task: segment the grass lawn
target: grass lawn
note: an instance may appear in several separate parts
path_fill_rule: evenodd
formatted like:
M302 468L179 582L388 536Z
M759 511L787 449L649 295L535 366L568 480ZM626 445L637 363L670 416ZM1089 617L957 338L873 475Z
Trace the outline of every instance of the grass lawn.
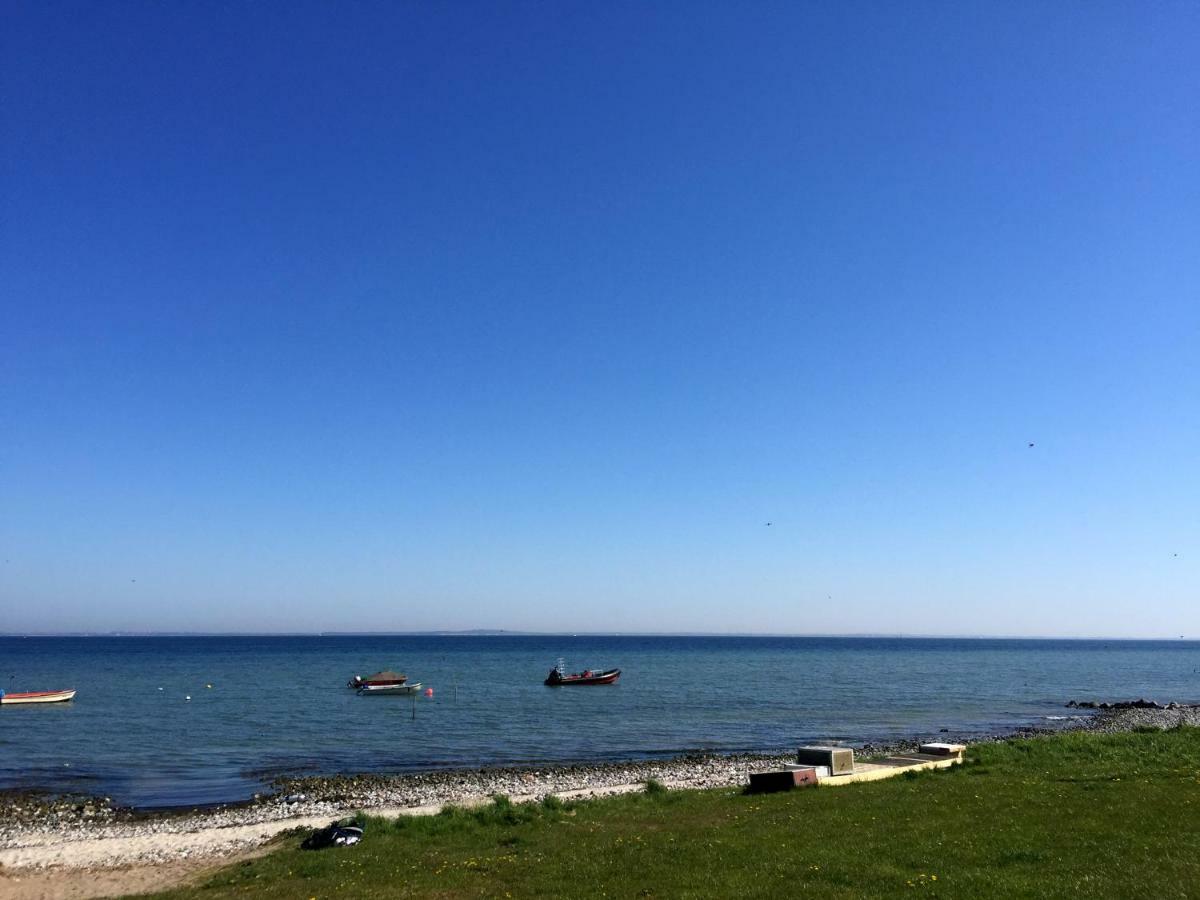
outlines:
M1070 734L973 748L964 766L859 785L747 797L735 790L649 792L569 805L512 806L502 799L483 809L392 821L368 819L365 839L355 847L301 852L295 835L265 858L232 866L199 886L158 895L183 900L235 897L293 898L492 897L861 897L865 896L1166 898L1200 896L1200 728L1115 735Z

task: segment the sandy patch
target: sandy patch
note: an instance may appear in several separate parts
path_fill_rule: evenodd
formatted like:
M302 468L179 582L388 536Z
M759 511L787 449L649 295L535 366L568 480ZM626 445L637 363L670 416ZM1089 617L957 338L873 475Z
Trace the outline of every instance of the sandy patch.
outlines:
M270 852L269 842L292 829L313 829L329 824L329 815L298 817L250 825L205 828L189 832L67 839L53 834L34 836L26 846L0 851L0 900L81 900L152 892L190 883L231 864ZM644 784L639 783L560 792L562 799L578 799L644 790ZM371 809L367 813L385 818L437 814L443 807L439 804L425 806ZM513 802L531 802L540 798L532 795L512 797ZM489 798L477 798L458 805L471 806L489 802Z
M71 868L0 870L0 897L4 900L85 900L155 892L199 881L224 866L265 854L270 848L263 846L230 857L175 861L152 864L130 865L111 868Z

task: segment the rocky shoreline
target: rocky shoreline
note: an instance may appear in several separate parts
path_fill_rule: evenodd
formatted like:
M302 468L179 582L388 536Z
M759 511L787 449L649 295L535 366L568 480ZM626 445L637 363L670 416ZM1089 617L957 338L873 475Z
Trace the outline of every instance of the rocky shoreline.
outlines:
M1119 733L1145 728L1155 728L1164 729L1182 726L1200 727L1200 704L1171 703L1164 705L1139 705L1138 701L1126 703L1110 704L1106 707L1096 706L1096 714L1082 721L1084 729L1101 733Z
M445 770L396 775L373 774L279 778L275 793L240 804L201 809L148 812L116 808L105 798L77 796L50 797L27 793L0 794L0 865L96 865L96 854L72 853L72 845L103 845L111 851L100 856L104 865L159 862L207 853L223 853L252 846L289 827L305 827L359 810L398 813L408 810L434 811L443 804L475 804L498 794L527 799L574 792L580 796L616 792L653 779L677 788L708 788L745 785L751 772L792 761L791 750L772 754L695 754L670 759L536 767ZM1087 709L1087 714L1065 718L1054 727L1023 728L967 741L975 743L1080 729L1114 733L1144 727L1200 726L1200 706L1132 701ZM859 746L860 758L915 750L919 739L892 743ZM965 737L945 731L937 739L960 741ZM210 838L202 842L184 838L202 833Z

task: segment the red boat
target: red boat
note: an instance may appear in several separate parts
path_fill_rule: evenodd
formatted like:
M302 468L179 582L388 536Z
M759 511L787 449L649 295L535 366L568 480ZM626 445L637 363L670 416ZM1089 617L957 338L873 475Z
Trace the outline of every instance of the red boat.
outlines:
M613 669L602 671L586 670L580 673L566 674L561 660L551 671L543 684L548 686L595 685L613 684L617 681L621 673L621 669Z

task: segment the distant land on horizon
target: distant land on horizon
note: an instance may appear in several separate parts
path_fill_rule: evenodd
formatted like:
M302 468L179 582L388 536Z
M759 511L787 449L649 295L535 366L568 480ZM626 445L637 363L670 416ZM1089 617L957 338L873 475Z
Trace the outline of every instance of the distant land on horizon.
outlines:
M468 629L466 630L271 632L236 631L228 632L210 631L12 632L0 631L0 637L44 638L49 637L351 637L415 637L438 636L475 637L510 636L564 637L670 637L813 638L927 640L1007 640L1160 642L1165 641L1196 642L1184 635L1155 637L1124 637L1108 635L1084 636L953 634L885 633L703 632L620 632L616 631L584 632L551 631L543 632L497 629Z

